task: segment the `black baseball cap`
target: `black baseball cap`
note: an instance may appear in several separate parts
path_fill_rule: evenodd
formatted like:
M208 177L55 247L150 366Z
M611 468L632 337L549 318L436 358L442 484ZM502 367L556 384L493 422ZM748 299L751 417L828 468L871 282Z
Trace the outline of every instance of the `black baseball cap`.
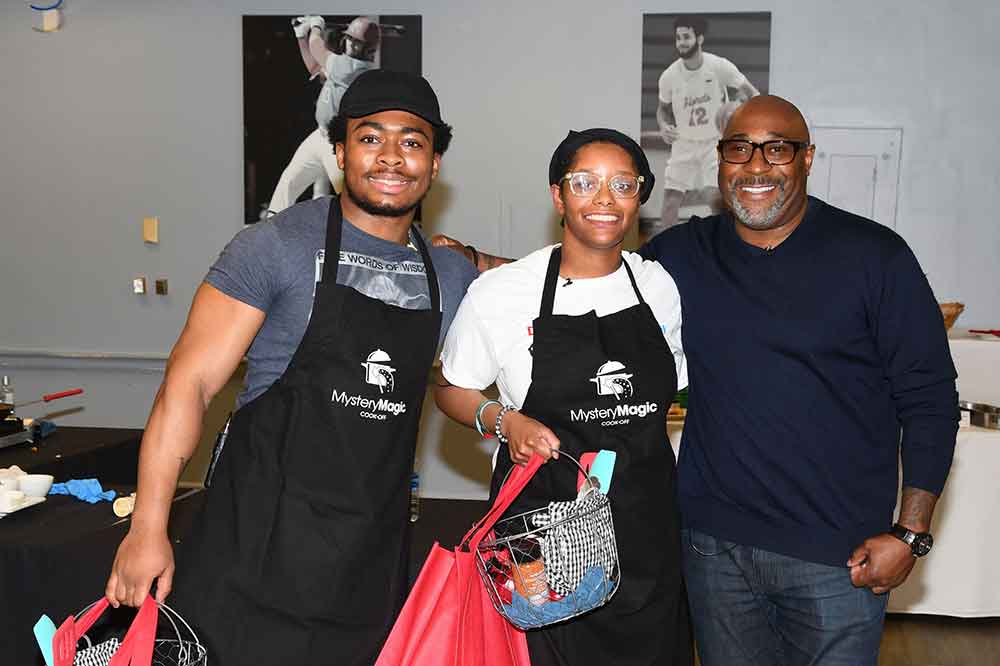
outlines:
M443 127L447 125L441 118L438 98L428 81L418 74L381 69L372 69L364 72L355 79L344 93L339 106L339 113L348 118L356 118L391 110L400 110L415 114L436 127Z

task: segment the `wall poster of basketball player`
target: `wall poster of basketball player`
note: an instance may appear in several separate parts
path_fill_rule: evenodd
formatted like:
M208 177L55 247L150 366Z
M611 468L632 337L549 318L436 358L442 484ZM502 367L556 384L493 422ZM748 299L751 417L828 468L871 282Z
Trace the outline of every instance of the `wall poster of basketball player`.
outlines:
M729 116L744 100L769 90L771 16L769 12L749 13L665 14L643 14L641 142L658 182L653 194L640 211L640 238L644 240L695 215L704 216L720 211L721 203L717 182L718 160L716 147Z
M341 176L325 126L336 114L343 92L358 75L369 69L381 67L421 74L421 15L327 15L305 14L301 15L261 15L243 16L244 136L244 222L254 223L309 197L316 197L339 191Z

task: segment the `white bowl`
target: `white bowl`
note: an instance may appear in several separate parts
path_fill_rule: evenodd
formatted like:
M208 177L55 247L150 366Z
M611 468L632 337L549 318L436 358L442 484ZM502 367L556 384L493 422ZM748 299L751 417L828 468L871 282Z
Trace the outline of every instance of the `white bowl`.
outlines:
M18 478L20 490L25 496L34 497L43 497L47 495L55 478L51 475L43 474L27 474Z

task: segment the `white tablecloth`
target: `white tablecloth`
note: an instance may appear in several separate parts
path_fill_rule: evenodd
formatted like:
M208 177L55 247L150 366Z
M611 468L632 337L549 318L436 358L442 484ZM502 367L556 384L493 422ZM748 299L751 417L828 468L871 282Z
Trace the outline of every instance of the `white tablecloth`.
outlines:
M937 504L932 523L935 544L930 554L918 561L905 584L891 593L888 606L889 612L975 617L1000 616L1000 480L1000 431L973 427L964 427L959 430L953 463L945 490ZM682 425L668 422L668 434L676 456L679 449Z
M952 331L949 335L949 344L958 375L957 385L960 399L967 401L1000 405L1000 336L976 337L964 331Z
M1000 521L997 516L1000 512L1000 431L973 427L962 427L959 431L953 464L944 492L938 502L932 522L932 533L936 541L930 554L918 561L906 583L890 594L888 612L933 614L966 617L1000 616Z

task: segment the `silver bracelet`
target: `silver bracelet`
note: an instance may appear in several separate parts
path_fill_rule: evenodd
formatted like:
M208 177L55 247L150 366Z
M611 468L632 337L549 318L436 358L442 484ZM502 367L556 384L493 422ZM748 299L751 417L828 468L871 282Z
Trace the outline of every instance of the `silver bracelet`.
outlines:
M504 405L499 411L495 421L495 434L497 439L500 443L505 445L509 443L508 439L501 431L502 420L506 413L513 411L518 411L512 405Z

